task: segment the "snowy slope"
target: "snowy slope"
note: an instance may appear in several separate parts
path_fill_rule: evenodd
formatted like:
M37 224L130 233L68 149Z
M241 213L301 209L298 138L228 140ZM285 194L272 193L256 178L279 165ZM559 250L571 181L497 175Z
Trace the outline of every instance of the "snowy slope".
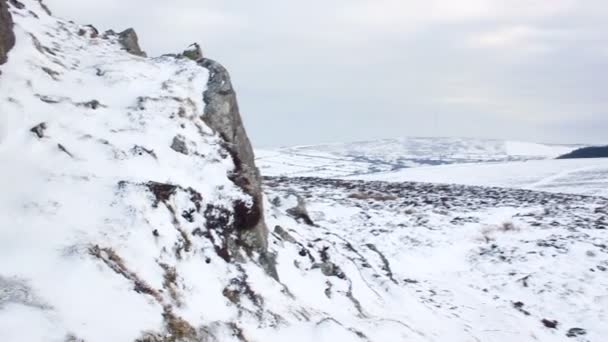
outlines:
M195 220L185 214L202 208L208 221L218 216L214 212L226 212L229 219L234 201L251 201L227 176L234 168L233 160L221 146L222 142L200 119L204 106L201 94L208 79L207 71L188 60L169 58L145 59L124 52L115 35L99 36L90 28L49 17L36 1L24 1L25 9L12 8L18 45L9 53L9 62L3 66L0 81L0 189L0 341L39 341L86 341L133 341L145 332L175 331L170 325L183 319L194 325L207 321L229 320L239 314L213 290L228 282L234 269L213 252L213 243L207 238L196 238L190 232L208 223L202 218ZM186 155L171 148L176 137L185 144ZM211 303L216 307L203 315L201 308Z
M394 181L399 182L408 181L504 187L540 190L544 191L603 196L608 198L608 159L572 159L568 160L555 160L497 163L481 163L411 168L392 172L371 174L351 177L356 179Z
M311 227L282 215L278 208L272 221L290 234L275 229L275 236L283 237L275 247L279 251L279 274L291 274L284 282L296 296L309 298L308 302L321 306L339 321L330 324L356 329L374 341L603 341L608 331L606 320L608 310L608 199L508 189L414 183L392 183L310 178L270 178L266 182L268 195L281 209L293 206L284 200L285 194L295 192L306 198L310 217L316 226ZM334 266L324 285L310 270L322 260ZM354 311L357 317L340 312L349 308ZM352 337L337 340L357 340ZM297 276L307 273L303 280ZM323 291L326 298L318 298ZM299 270L294 274L293 265Z
M318 176L331 178L371 174L399 170L412 167L464 163L529 160L553 158L573 150L577 146L541 144L500 140L461 138L415 138L411 138L379 140L375 141L293 147L257 151L257 162L263 174L269 176Z

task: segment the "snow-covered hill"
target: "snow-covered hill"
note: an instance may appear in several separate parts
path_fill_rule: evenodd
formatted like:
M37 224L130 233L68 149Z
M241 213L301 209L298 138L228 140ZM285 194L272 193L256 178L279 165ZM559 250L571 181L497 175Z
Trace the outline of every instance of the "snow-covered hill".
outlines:
M0 67L0 342L215 342L456 341L602 341L608 334L608 235L608 199L598 197L468 186L373 182L311 178L266 178L264 197L250 145L243 128L229 75L219 64L202 57L195 62L181 56L144 58L131 30L119 35L53 18L39 0L0 0L0 12L8 2L17 44L8 51L8 62ZM494 148L469 142L438 159L471 161L545 157L562 151L507 152L513 145L497 142ZM397 153L385 158L381 149L366 155L402 165ZM445 152L457 142L445 140ZM321 170L337 171L336 164ZM425 155L418 151L410 159Z
M257 163L264 175L271 176L306 176L336 178L400 170L413 167L450 164L531 160L554 158L575 149L579 145L556 145L485 139L459 138L404 138L359 142L257 150Z

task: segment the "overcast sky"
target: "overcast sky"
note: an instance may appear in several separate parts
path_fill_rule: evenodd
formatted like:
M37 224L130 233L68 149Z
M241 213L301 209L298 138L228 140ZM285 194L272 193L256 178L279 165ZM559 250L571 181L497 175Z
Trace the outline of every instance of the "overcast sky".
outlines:
M55 14L84 24L91 23L101 30L134 27L139 34L142 47L151 55L180 51L192 42L201 42L206 56L222 62L231 72L245 122L255 146L261 147L410 136L461 136L517 139L530 141L608 143L608 0L309 0L305 1L265 0L247 1L225 0L45 0Z

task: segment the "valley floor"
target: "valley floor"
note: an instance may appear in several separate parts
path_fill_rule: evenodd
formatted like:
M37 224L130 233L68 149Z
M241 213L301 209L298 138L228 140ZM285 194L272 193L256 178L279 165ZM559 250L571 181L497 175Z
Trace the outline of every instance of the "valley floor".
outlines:
M401 341L603 341L608 334L608 199L599 197L548 193L535 191L469 186L305 178L268 177L266 181L267 195L274 204L269 222L276 226L273 239L278 258L280 279L304 305L315 307L333 320L330 324L355 330L366 338L359 339L353 334L341 340ZM279 214L284 198L294 192L305 197L314 227ZM312 257L330 262L334 267L323 281L321 271L315 269ZM314 337L320 341L335 341L335 335L323 334Z
M351 176L347 178L369 180L429 182L434 183L450 183L468 185L531 189L536 190L600 196L608 197L608 158L598 159L560 159L520 161L497 163L456 164L439 166L410 168L397 171Z

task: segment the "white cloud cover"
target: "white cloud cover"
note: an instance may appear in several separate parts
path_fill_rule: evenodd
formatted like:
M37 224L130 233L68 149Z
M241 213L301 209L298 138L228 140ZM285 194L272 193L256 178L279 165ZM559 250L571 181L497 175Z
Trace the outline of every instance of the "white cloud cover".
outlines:
M66 0L45 0L59 15L106 28L136 27L145 49L152 54L175 52L195 41L201 42L207 55L223 62L231 71L238 91L245 120L255 145L270 146L413 135L441 135L490 137L561 142L606 142L605 132L608 128L608 64L606 49L608 43L608 3L603 0L426 0L369 0L299 1L263 0L252 2L193 0L70 1ZM441 117L441 123L432 122L431 117Z

